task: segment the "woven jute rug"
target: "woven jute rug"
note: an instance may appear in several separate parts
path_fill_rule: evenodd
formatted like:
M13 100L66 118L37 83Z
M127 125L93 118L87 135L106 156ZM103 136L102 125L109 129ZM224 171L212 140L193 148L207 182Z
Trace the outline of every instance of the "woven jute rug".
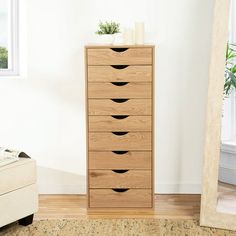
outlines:
M95 235L108 236L157 236L159 235L164 236L212 236L236 236L236 231L229 231L204 227L199 227L199 220L176 220L154 219L89 219L67 220L45 220L35 221L32 225L25 227L21 226L16 223L0 228L0 235L13 236L15 235L20 236L78 236L91 236Z

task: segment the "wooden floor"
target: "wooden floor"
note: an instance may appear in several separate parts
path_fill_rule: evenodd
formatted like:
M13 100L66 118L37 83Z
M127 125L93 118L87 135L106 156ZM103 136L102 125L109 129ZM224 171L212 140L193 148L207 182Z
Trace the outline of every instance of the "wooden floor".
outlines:
M86 207L86 196L82 195L40 195L39 200L39 210L35 217L36 220L45 219L62 219L95 218L150 218L181 219L198 219L200 210L200 195L155 195L155 210L142 211L134 210L127 212L117 210L117 211L102 212L96 213L88 213Z
M219 182L218 187L217 211L220 212L228 214L236 214L236 185L224 184L226 183Z

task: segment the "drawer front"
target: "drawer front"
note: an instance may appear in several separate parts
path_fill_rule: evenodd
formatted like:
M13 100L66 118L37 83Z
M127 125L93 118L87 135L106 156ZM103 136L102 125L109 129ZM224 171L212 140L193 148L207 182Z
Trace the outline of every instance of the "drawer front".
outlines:
M20 158L20 160L12 164L1 167L0 174L0 196L4 194L8 193L17 189L23 188L32 184L36 183L36 165L35 161L32 160L27 158Z
M89 83L88 86L88 98L151 98L152 96L152 87L151 83L138 83L130 82L132 83L124 82L113 82L109 83Z
M102 150L114 151L137 150L135 151L141 150L146 151L152 150L152 133L150 132L128 132L127 134L123 135L116 135L112 133L102 133L90 132L89 135L88 140L89 150L94 151L104 151ZM126 132L122 132L120 133L124 133Z
M105 151L95 152L90 151L88 155L89 155L89 169L151 169L152 161L152 152L150 151L145 152L139 151L140 152L130 151L113 151L115 152L110 151L104 152Z
M89 170L89 188L151 188L152 179L152 175L150 170L119 170L115 169L117 170Z
M152 207L152 193L151 189L130 189L126 191L122 192L115 192L118 190L106 189L90 189L89 192L89 201L90 207L141 207L145 208L146 207Z
M152 80L152 66L130 66L117 68L110 66L88 66L88 82L151 82Z
M150 99L120 99L115 100L107 99L89 99L88 102L88 111L89 115L144 115L142 116L148 115L152 115L152 100Z
M148 65L152 64L152 48L128 48L128 49L121 52L114 51L117 49L105 48L103 49L88 49L87 52L87 61L88 65Z
M88 120L89 124L89 130L90 132L99 131L151 131L152 129L152 116L123 116L117 115L119 116L89 116Z

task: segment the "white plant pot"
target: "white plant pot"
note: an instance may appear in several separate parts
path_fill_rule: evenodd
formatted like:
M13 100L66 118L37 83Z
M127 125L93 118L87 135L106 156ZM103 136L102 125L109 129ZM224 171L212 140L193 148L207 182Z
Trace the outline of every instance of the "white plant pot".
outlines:
M112 45L114 43L115 39L115 34L105 34L103 35L98 35L98 40L100 44L110 44Z

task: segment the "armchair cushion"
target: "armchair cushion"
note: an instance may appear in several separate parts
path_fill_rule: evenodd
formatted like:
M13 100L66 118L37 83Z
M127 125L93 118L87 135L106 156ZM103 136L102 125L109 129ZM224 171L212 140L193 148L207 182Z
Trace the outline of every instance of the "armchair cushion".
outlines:
M38 196L36 182L36 162L29 158L20 158L20 160L5 166L0 167L0 227L18 220L20 220L33 214L38 211Z

